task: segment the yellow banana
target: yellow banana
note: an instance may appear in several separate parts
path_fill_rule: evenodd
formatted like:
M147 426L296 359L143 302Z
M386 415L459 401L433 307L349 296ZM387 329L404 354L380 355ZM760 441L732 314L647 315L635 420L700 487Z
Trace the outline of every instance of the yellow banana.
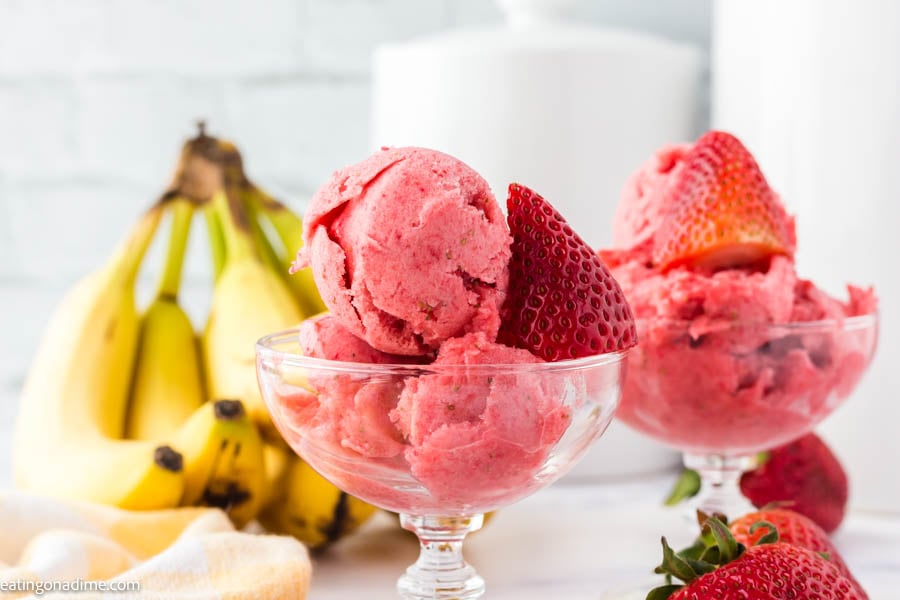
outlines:
M51 495L140 509L164 508L177 505L184 489L181 456L170 448L146 441L123 441L127 397L138 338L139 321L134 299L134 283L144 256L160 221L161 207L159 203L144 215L104 267L84 278L69 291L50 320L24 386L14 438L14 471L18 487Z
M293 453L282 440L264 443L263 453L265 472L265 484L261 503L261 507L264 511L273 501L284 498L288 473Z
M184 456L185 489L182 504L188 506L214 506L225 510L239 528L256 516L262 502L265 482L265 471L262 441L256 427L248 418L240 401L234 400L220 400L204 404L185 422L174 437L173 444Z
M257 382L255 363L255 343L263 335L296 326L303 318L303 314L281 278L262 263L256 252L248 227L247 216L236 194L221 190L213 196L211 210L216 211L222 224L226 246L226 262L213 294L211 309L202 339L202 352L206 369L207 389L210 397L240 399L253 420L261 427L264 439L274 440L279 438L263 402Z
M126 425L126 437L133 439L163 439L177 429L204 401L203 379L201 371L198 344L192 323L177 302L182 266L193 215L193 205L185 199L176 199L170 204L172 213L170 239L166 261L157 296L143 316L133 384Z
M296 457L292 457L282 495L272 501L259 517L260 523L270 531L292 535L313 548L321 548L354 531L373 515L377 508L343 492L321 476L306 463Z
M208 209L204 211L204 215L207 227L207 233L213 269L213 273L214 281L218 281L224 267L226 255L224 236L218 216L214 211Z
M246 192L247 202L259 223L267 223L277 236L281 251L276 253L279 265L278 271L285 279L304 313L310 316L317 314L327 309L318 291L310 267L291 275L288 270L296 255L297 251L303 246L302 235L302 220L286 206L273 198L257 187L251 186Z

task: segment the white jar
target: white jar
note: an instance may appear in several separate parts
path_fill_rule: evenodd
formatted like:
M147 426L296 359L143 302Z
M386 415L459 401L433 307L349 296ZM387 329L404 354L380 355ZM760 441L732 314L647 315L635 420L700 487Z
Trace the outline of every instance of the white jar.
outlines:
M900 3L893 0L759 0L752 2L718 0L714 9L713 54L713 124L741 136L758 159L769 180L798 218L798 272L831 292L846 297L845 284L874 285L880 300L881 329L877 355L862 384L840 409L823 424L822 432L846 465L851 481L852 504L858 508L900 512L900 443L896 427L900 420L900 378L895 371L900 358L900 233Z
M418 145L435 148L459 157L485 176L503 205L508 184L516 180L548 198L594 248L610 244L612 215L625 179L663 143L695 139L702 111L703 56L696 48L633 32L595 28L568 22L561 16L567 0L499 0L508 13L507 23L498 29L455 31L405 43L384 45L375 52L372 146ZM661 470L677 464L677 455L615 423L576 470L575 476L621 475Z

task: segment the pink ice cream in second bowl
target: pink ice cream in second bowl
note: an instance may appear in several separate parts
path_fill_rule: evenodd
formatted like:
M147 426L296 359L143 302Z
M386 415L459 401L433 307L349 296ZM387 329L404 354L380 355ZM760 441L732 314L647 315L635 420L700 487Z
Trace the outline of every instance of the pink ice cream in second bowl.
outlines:
M668 217L674 181L681 173L689 146L672 146L659 151L628 181L614 219L615 249L600 251L628 298L636 319L638 346L631 355L619 415L626 424L688 453L742 455L758 452L798 437L831 413L852 390L867 367L875 347L877 327L872 326L877 304L873 291L848 285L849 300L839 301L797 275L792 257L776 255L763 267L709 270L680 266L666 270L653 263L653 253L662 221ZM795 221L785 214L791 238Z
M486 181L463 162L437 151L420 148L384 149L361 162L338 171L314 195L304 220L304 248L298 258L297 267L311 265L320 292L327 306L353 333L380 351L406 355L434 354L443 340L481 330L494 339L500 326L499 310L506 296L511 239L503 215Z

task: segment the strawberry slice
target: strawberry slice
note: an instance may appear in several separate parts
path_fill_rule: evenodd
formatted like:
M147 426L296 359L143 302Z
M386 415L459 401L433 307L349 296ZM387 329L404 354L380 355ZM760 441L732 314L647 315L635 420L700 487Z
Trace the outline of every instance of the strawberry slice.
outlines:
M560 214L541 196L524 186L515 183L510 185L507 203L509 228L513 237L508 296L502 309L502 324L498 339L502 343L527 349L548 362L623 350L635 345L637 338L632 312L620 287L595 251L575 233Z
M795 235L792 220L769 185L752 155L737 138L727 132L711 131L702 136L685 156L683 168L672 185L671 210L657 233L653 260L664 271L683 264L712 269L758 265L779 254L792 256L795 248Z

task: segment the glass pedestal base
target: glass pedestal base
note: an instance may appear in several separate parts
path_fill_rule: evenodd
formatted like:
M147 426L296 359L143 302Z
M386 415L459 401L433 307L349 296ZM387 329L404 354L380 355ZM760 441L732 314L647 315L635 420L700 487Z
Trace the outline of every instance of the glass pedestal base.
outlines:
M700 475L701 485L699 493L688 501L687 517L691 522L696 523L698 510L710 515L719 514L734 519L757 509L744 497L740 489L740 478L743 473L753 469L756 465L755 455L739 456L728 456L712 454L706 455L685 454L684 459L685 466L696 471Z
M485 582L464 559L462 553L463 540L467 534L480 529L483 523L483 515L444 517L425 517L401 514L400 521L402 526L416 534L420 542L420 557L398 581L397 588L403 600L473 600L483 597L485 590Z

